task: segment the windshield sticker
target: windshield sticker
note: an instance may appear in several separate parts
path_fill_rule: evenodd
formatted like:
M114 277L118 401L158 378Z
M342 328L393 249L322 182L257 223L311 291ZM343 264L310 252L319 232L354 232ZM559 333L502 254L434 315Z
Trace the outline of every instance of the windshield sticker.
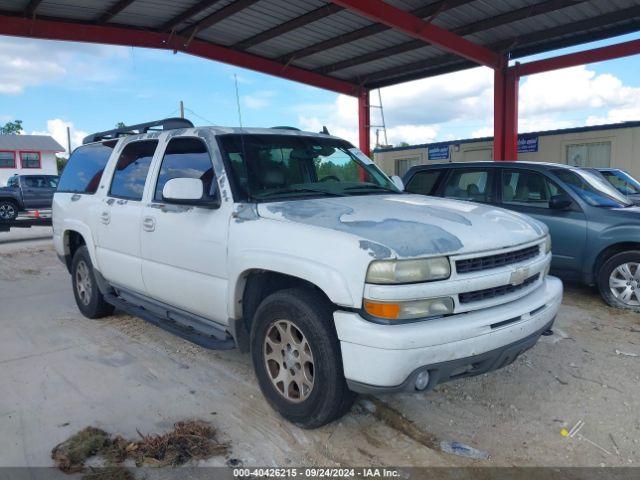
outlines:
M369 165L373 164L373 161L360 150L358 148L354 147L349 149L349 151L353 154L362 162L367 165Z

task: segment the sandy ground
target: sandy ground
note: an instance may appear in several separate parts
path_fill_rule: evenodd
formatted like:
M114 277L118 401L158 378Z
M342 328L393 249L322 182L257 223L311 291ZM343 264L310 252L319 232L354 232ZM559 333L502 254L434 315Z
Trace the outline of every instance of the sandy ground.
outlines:
M207 460L207 465L223 465L232 457L246 466L299 466L304 465L387 466L640 466L640 357L625 354L640 354L640 315L609 309L591 289L569 286L552 336L542 338L538 345L507 368L486 375L442 385L433 392L379 397L378 416L368 412L360 401L343 420L314 431L304 431L282 420L265 403L257 386L248 356L235 351L219 352L205 350L133 317L121 314L96 322L80 316L73 299L69 276L46 240L0 245L0 466L49 466L52 447L89 424L133 439L140 432L161 432L177 421L188 417L211 421L231 447L230 457ZM489 460L473 460L441 452L420 438L460 441L491 454ZM584 421L583 435L607 450L608 454L586 441L561 437L560 430L580 420ZM407 418L385 422L383 418L393 417L396 410Z

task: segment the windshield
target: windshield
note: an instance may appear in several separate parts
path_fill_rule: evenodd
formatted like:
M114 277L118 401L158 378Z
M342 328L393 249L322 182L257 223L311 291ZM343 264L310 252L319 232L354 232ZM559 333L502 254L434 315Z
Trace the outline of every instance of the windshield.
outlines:
M600 207L625 207L633 205L630 201L610 184L600 175L586 170L566 170L555 170L554 173L572 190L588 203L593 206Z
M345 141L330 138L267 134L262 135L250 134L232 134L219 136L220 145L231 169L241 201L278 201L284 198L306 198L316 196L339 196L390 193L401 193L386 175L379 170L368 157Z
M613 171L601 171L600 173L620 192L625 195L629 195L640 194L640 182L639 182L626 172L619 170L615 170Z

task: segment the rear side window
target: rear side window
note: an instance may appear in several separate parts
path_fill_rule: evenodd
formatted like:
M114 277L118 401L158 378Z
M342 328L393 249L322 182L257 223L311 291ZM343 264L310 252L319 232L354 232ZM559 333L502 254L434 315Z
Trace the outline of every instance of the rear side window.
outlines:
M405 189L407 192L425 195L431 195L442 173L442 170L425 170L423 171L418 171L409 181Z
M120 198L131 200L141 200L142 198L148 172L154 153L158 143L157 140L147 140L134 142L127 144L123 149L118 159L110 188L109 195Z
M450 198L479 202L488 202L492 200L493 196L493 170L466 170L458 169L453 170L446 184L444 196Z
M58 192L93 194L97 191L104 169L117 142L113 141L88 145L77 148L70 157L67 164L64 169L59 181Z
M30 176L24 178L24 182L27 187L32 188L49 188L49 183L44 176Z
M184 137L186 138L173 138L167 145L163 159L155 190L154 201L163 202L162 192L165 184L170 180L176 178L196 178L202 180L206 197L214 197L216 194L216 186L213 181L214 177L213 166L212 161L206 146L202 140L195 138Z

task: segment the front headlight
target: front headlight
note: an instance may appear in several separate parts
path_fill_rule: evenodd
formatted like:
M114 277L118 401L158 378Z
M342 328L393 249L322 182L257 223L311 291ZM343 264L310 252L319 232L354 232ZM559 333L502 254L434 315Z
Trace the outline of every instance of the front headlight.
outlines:
M364 310L371 316L387 320L406 320L439 316L453 313L454 305L454 300L450 297L435 298L407 301L395 302L380 302L364 299Z
M371 262L368 269L366 277L366 282L376 284L392 284L415 283L449 278L451 272L448 257L438 257L434 258L409 260L380 260Z
M545 250L545 254L548 254L552 249L552 243L550 235L547 235L545 239L545 243L544 246Z

